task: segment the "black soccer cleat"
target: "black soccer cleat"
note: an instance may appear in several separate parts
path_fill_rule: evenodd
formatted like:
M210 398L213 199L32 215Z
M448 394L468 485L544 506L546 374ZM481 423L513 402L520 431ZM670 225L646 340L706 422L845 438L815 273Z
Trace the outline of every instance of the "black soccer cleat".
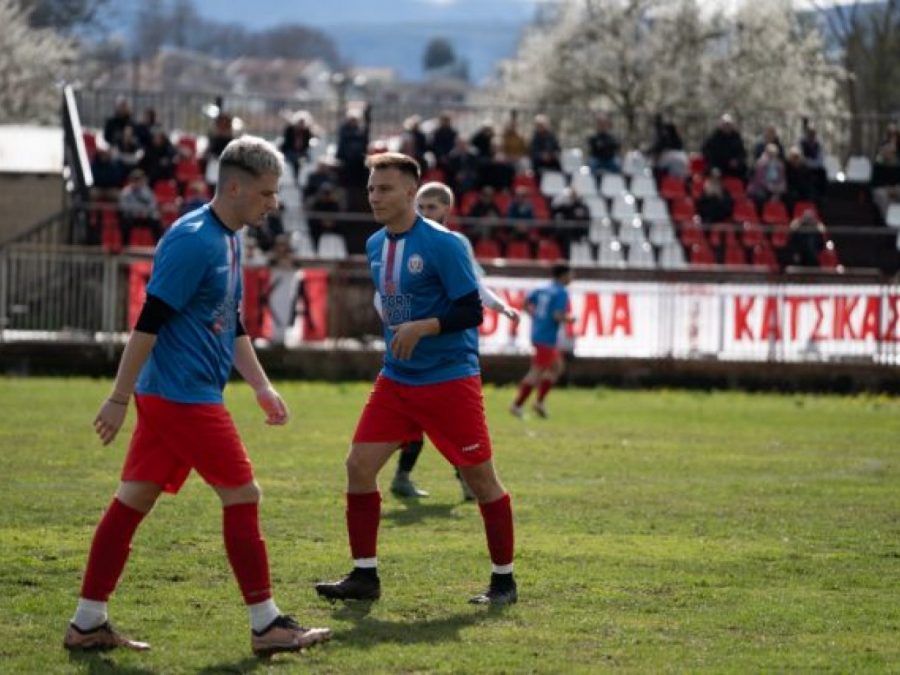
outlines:
M517 588L515 580L509 575L501 575L493 574L490 585L486 591L469 599L469 603L473 604L497 606L503 606L517 603ZM505 582L502 577L510 577Z
M375 571L361 568L355 568L352 572L339 581L333 582L321 582L315 585L318 595L333 602L339 600L361 600L372 601L380 599L380 581Z

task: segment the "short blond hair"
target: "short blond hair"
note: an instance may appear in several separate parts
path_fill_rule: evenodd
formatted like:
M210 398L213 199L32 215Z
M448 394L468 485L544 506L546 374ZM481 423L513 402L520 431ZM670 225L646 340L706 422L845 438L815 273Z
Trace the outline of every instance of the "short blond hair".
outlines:
M283 170L283 155L273 144L260 137L246 135L230 141L226 146L219 158L219 183L223 178L223 172L239 171L257 178L263 175L270 174L281 177Z
M438 181L433 181L424 184L420 187L416 195L416 200L424 198L432 198L437 200L446 206L451 207L454 202L454 195L450 187L443 183Z
M372 171L392 168L396 169L402 173L411 177L418 183L421 177L421 171L418 162L413 158L402 153L394 152L387 152L371 155L366 160L366 167Z

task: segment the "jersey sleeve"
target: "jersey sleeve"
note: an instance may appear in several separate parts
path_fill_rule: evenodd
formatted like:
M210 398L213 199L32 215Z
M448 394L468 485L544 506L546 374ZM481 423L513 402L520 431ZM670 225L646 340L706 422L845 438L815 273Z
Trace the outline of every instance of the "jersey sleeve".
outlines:
M449 234L436 243L432 250L436 261L437 271L446 292L451 301L479 290L479 284L471 260L464 244L454 234Z
M569 305L569 299L568 294L563 288L560 292L556 293L554 298L553 298L551 310L551 315L554 315L558 312L567 312Z
M147 288L147 294L156 296L177 311L182 311L199 287L207 271L208 250L198 236L170 236L162 239L155 256L151 278Z

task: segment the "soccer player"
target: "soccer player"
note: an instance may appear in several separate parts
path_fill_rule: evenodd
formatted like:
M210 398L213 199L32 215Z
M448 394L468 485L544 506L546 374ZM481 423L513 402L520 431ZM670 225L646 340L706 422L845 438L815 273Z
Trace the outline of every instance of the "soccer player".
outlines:
M557 264L552 269L552 282L548 285L532 291L526 299L525 310L532 318L532 341L535 350L530 368L520 383L518 394L509 411L517 417L523 417L523 407L534 387L538 389L533 409L539 417L547 417L544 401L548 393L563 372L564 364L557 343L561 324L573 323L575 319L569 312L569 297L567 287L571 280L571 270L567 264Z
M107 621L107 602L124 569L134 533L163 490L176 493L194 468L218 495L223 506L223 532L226 552L250 615L252 650L258 655L298 650L329 639L331 631L325 628L304 628L279 610L272 597L266 546L258 523L258 505L261 494L249 458L223 402L222 392L233 365L252 388L269 425L284 425L288 419L288 409L268 379L243 328L239 312L241 296L241 252L239 230L246 224L258 224L276 207L278 182L283 168L280 152L263 139L247 136L230 142L221 154L216 192L211 203L180 218L163 237L158 247L143 309L122 355L112 392L101 406L93 425L104 446L113 441L122 425L133 393L138 417L117 491L95 531L77 607L64 638L64 647L71 650L126 648L145 651L150 646L118 634Z
M376 553L381 501L376 476L395 450L405 441L427 434L440 452L459 470L479 502L493 568L489 588L469 601L478 604L508 605L518 599L513 573L513 519L510 499L495 473L481 390L477 328L483 317L477 277L464 244L455 234L415 213L415 199L420 167L413 159L398 153L385 153L369 157L368 195L375 220L384 226L367 241L367 255L384 314L386 348L384 365L359 419L347 459L347 524L354 569L340 581L316 584L318 595L331 600L375 600L381 592Z
M416 209L424 217L443 226L453 207L454 197L452 190L446 184L435 181L421 185L416 195ZM395 474L391 484L392 493L400 497L427 497L428 493L418 488L409 477L423 448L423 439L419 439L402 444ZM513 322L518 322L519 316L517 311L502 301L484 282L484 271L475 259L469 239L460 233L456 233L467 249L479 281L479 294L484 305L506 316ZM456 468L455 473L461 485L464 500L469 501L474 500L475 496ZM382 316L379 294L376 290L375 297L376 311Z

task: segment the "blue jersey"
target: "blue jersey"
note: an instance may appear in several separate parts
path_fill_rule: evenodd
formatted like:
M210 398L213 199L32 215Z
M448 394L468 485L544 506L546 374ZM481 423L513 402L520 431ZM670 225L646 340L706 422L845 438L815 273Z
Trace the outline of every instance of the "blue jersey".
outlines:
M222 403L222 392L232 368L238 311L242 291L240 237L223 224L207 205L180 218L162 238L155 254L153 268L147 290L176 311L162 326L153 349L139 376L136 391L141 394L154 394L172 401L190 403Z
M569 304L569 297L567 289L564 285L555 281L549 285L536 289L528 295L526 305L534 305L532 316L532 333L531 338L533 344L553 347L557 345L560 322L554 318L554 314L567 311Z
M383 227L367 240L367 255L373 280L381 302L386 348L383 375L404 384L432 384L479 374L477 328L422 338L416 346L410 359L401 362L391 354L390 343L394 332L389 328L409 321L443 316L453 301L478 290L478 282L465 246L453 232L418 215L413 227L400 235L392 235Z

